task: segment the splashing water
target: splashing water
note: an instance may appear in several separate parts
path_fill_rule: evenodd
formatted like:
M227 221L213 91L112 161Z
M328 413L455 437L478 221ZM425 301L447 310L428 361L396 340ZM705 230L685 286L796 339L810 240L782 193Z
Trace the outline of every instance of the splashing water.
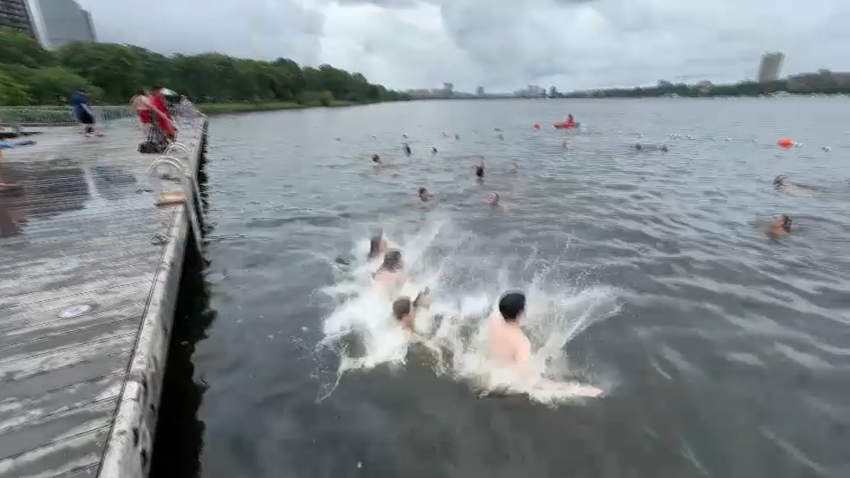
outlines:
M387 232L403 252L406 267L420 288L428 285L433 303L428 311L417 313L415 327L424 340L411 340L391 317L392 300L376 292L371 283L371 275L378 267L377 261L367 262L368 241L359 241L352 252L358 259L349 270L341 271L337 283L321 291L336 300L336 307L323 323L324 338L318 346L331 348L339 354L337 381L348 371L370 369L379 365L403 366L408 358L408 349L414 342L424 345L434 357L433 366L436 373L469 382L482 395L492 393L522 393L541 403L556 404L575 397L569 389L533 388L508 371L494 367L487 359L486 339L490 322L488 318L500 296L508 289L523 290L527 297L526 318L522 325L533 345L532 367L535 372L548 379L559 381L573 380L577 370L570 366L565 348L569 341L595 323L616 314L619 310L615 289L597 286L580 289L560 282L550 266L535 270L531 282L520 283L508 273L518 267L533 267L533 258L501 257L496 263L491 255L482 258L480 239L473 234L457 231L447 219L428 223L418 231L393 230ZM606 392L610 392L611 383L606 383ZM323 398L332 393L335 383Z

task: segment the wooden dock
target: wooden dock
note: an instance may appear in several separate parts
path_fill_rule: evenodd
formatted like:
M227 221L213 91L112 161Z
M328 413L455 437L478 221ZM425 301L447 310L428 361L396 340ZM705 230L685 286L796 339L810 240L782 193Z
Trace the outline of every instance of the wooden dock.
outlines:
M186 206L156 207L147 169L159 155L144 155L135 151L142 134L130 120L110 123L103 138L85 138L76 127L43 128L43 134L20 139L33 140L38 144L5 150L0 165L0 182L17 186L0 188L0 478L49 477L139 478L148 476L160 394L183 258L191 232ZM201 119L181 130L178 140L189 148L178 156L196 178L207 121Z

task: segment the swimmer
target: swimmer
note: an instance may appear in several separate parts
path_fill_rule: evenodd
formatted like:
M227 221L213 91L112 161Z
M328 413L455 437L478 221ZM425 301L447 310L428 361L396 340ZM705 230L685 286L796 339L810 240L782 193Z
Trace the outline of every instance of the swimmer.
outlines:
M402 255L400 251L396 249L390 249L385 252L383 261L378 270L374 273L373 278L376 282L389 286L400 286L406 279L406 274L404 270L404 263Z
M499 206L500 198L499 194L494 192L489 195L487 200L489 205L494 206Z
M432 146L431 149L431 153L432 155L436 155L438 152L437 148Z
M404 153L408 156L410 156L412 153L410 146L406 143L403 143L403 149Z
M382 166L383 164L379 155L377 154L373 154L371 158L375 166Z
M775 237L784 237L790 235L792 222L791 218L785 214L781 215L772 223L768 232L768 235Z
M531 344L521 328L520 321L525 317L526 297L522 292L507 292L501 298L498 304L498 311L493 313L490 318L491 323L488 338L490 356L497 365L512 369L525 378L530 377Z
M475 168L475 174L479 179L483 179L485 171L485 165L483 159L480 159L476 165Z
M536 388L567 390L576 396L591 397L597 397L603 393L602 389L575 382L555 382L544 378L532 369L531 357L532 359L531 343L523 331L520 322L526 318L526 296L521 292L515 291L505 293L499 301L498 308L490 317L490 329L488 335L490 357L496 365L512 370L529 385Z
M511 163L510 167L510 171L513 175L514 174L518 173L518 165L515 163Z
M394 318L398 321L403 330L413 334L416 333L415 325L416 315L421 309L426 309L430 307L431 300L426 295L430 292L426 287L413 301L408 297L401 297L395 300L392 306L393 314Z
M786 175L779 175L773 179L773 185L776 190L791 194L802 195L818 192L817 188L808 185L792 183Z
M419 189L418 194L420 201L424 203L424 202L428 202L433 198L433 194L432 194L425 188L423 187Z
M460 135L456 133L454 136L455 141L456 140L460 140Z

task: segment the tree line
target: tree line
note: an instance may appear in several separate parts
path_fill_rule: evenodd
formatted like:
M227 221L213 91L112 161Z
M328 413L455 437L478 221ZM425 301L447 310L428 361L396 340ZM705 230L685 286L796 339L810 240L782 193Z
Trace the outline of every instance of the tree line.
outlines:
M48 51L28 35L8 29L0 29L0 104L12 106L25 105L55 105L79 89L84 89L92 100L105 104L124 104L141 90L156 85L168 87L199 103L247 102L251 103L278 102L320 103L326 105L333 101L372 102L407 100L409 96L369 82L361 73L352 73L325 64L318 67L301 66L288 58L279 58L271 62L237 58L217 53L166 56L137 46L106 43L71 43L55 51Z

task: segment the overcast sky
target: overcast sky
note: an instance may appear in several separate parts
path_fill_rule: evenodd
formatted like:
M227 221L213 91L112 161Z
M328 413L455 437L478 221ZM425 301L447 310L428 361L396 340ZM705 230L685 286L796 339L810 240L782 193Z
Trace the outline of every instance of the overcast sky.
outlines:
M264 59L288 57L306 65L329 64L366 75L370 80L398 89L441 86L444 81L454 83L457 90L472 91L480 84L489 90L512 91L527 84L554 85L563 91L599 87L646 85L662 80L694 82L705 78L719 83L755 77L760 55L767 50L782 50L787 56L783 74L825 68L850 72L850 0L575 0L77 0L93 16L99 40L134 44L165 53L195 53L216 51L236 56Z

